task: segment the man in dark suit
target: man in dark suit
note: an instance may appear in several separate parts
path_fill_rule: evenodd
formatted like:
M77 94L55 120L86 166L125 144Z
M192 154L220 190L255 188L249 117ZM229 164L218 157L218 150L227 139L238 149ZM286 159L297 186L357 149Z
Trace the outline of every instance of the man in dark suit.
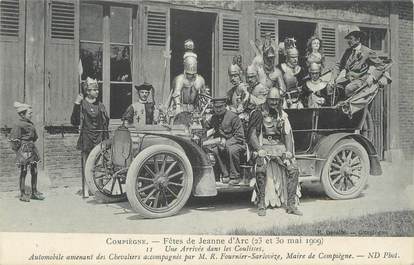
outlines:
M219 139L219 143L211 150L214 152L217 159L217 165L221 171L223 183L228 183L232 185L237 185L240 181L240 157L245 149L244 129L243 128L242 123L238 115L231 111L226 109L226 104L227 98L217 98L213 100L213 107L214 113L211 119L207 122L206 127L208 130L213 129L213 137Z
M341 90L342 98L348 98L360 87L373 84L384 66L384 64L381 59L377 57L376 53L369 48L361 44L361 40L365 34L357 27L351 27L349 32L345 37L350 47L346 49L340 61L334 67L330 84L332 85L335 83L344 89ZM337 77L342 70L345 70L345 76Z

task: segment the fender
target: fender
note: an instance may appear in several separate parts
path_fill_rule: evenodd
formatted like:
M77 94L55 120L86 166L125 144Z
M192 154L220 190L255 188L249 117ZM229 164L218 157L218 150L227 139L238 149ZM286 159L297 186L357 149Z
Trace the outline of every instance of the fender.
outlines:
M183 149L187 156L192 166L193 170L193 196L216 196L217 192L214 173L213 168L207 155L201 148L190 140L182 136L173 135L165 133L145 133L145 135L152 135L161 137L169 139L173 141L179 145Z
M323 159L327 159L330 152L334 145L339 141L343 139L349 138L353 139L359 143L364 147L368 154L370 163L370 175L381 175L382 171L378 155L372 143L365 137L359 134L351 133L336 133L325 137L315 146L314 151L317 157ZM321 172L323 166L320 162L319 172Z

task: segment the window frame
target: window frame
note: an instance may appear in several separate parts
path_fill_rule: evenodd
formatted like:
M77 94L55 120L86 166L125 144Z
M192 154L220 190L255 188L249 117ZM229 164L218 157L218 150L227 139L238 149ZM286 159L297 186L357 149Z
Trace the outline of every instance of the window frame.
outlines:
M98 84L102 84L102 103L106 106L108 114L111 117L111 84L123 84L130 85L131 89L131 101L134 102L134 96L133 85L136 78L134 72L137 57L136 52L136 26L133 24L137 22L138 6L136 5L127 5L123 4L88 1L82 1L79 8L82 8L82 4L99 5L103 7L102 26L102 41L92 41L79 39L79 46L83 43L90 43L102 45L103 54L102 59L102 80L98 80ZM129 46L131 55L130 54L131 76L131 81L123 82L125 81L111 81L111 65L110 58L112 45L118 45ZM131 8L131 17L129 31L129 43L119 42L111 42L110 35L110 13L111 7L116 7ZM120 118L109 118L111 124L116 124L120 123ZM86 80L79 80L82 82Z

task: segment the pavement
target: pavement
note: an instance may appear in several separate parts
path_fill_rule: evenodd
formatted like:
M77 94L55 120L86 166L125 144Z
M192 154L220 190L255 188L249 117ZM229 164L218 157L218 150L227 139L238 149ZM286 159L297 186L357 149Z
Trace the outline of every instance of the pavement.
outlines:
M307 184L302 187L302 195L300 210L305 214L301 217L286 214L283 209L269 209L266 217L257 217L256 208L250 201L251 193L229 193L209 198L191 198L183 209L175 216L159 219L144 219L132 210L128 202L105 204L100 204L92 197L85 199L76 194L80 187L48 188L44 183L40 185L41 191L45 193L46 199L42 201L20 202L17 192L0 192L0 231L5 232L93 233L174 234L225 234L237 229L243 229L260 231L274 226L281 227L292 225L308 224L328 220L339 220L351 217L356 217L372 213L395 211L414 210L414 162L398 161L393 163L382 162L383 174L379 176L369 176L368 185L359 198L348 200L331 200L325 196L319 185L315 184Z

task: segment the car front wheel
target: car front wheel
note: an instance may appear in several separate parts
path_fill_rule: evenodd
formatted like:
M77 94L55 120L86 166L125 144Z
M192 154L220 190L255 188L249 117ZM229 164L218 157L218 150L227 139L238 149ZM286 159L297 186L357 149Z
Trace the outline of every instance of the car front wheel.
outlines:
M192 191L193 179L193 174L191 165L185 153L176 147L165 145L154 145L145 149L136 156L129 169L127 175L127 185L126 183L127 196L132 208L142 216L146 218L160 218L174 215L185 205Z

